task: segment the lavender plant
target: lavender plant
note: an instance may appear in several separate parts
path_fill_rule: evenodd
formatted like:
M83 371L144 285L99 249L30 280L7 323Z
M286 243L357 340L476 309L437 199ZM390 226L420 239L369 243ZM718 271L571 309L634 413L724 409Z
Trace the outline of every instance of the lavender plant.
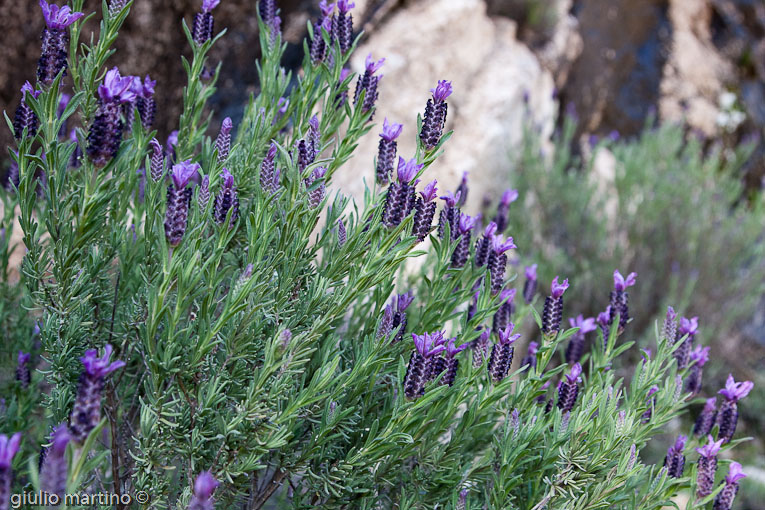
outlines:
M191 25L182 24L191 57L182 57L188 78L177 132L162 147L152 129L154 82L130 77L106 62L132 2L105 3L100 31L84 43L82 0L66 8L42 7L61 48L24 99L24 125L11 152L20 177L3 196L0 313L7 338L0 362L15 367L0 375L0 510L30 487L45 495L111 493L118 508L263 508L270 503L293 508L661 508L680 492L699 495L687 508L730 508L742 474L736 463L707 460L734 447L738 404L751 387L732 380L713 425L672 446L669 470L640 457L645 446L692 403L692 394L711 392L702 385L698 355L682 368L675 355L689 336L658 335L653 350L626 378L611 370L613 361L633 348L624 282L601 329L593 332L591 319L562 330L563 294L570 284L555 278L541 314L536 308L536 266L530 266L520 287L507 261L525 248L504 235L513 192L503 197L497 219L473 239L477 216L464 212L467 178L446 198L435 230L437 161L451 134L443 131L452 84L442 79L424 102L424 117L408 120L418 144L414 154L400 155L395 180L389 181L400 126L388 124L362 201L354 201L333 189L332 178L372 127L381 62L368 59L352 102L345 99L354 77L346 66L355 46L351 1L321 2L322 20L309 26L302 71L294 77L283 70L279 12L273 0L258 3L261 45L260 92L250 100L238 125L226 118L218 132L211 132L206 108L218 75L208 67L207 53L223 33L214 33L214 0L204 0ZM8 280L12 229L20 228L26 251L18 284ZM588 332L599 336L589 347L577 344L575 360L565 348ZM726 479L714 485L717 464L731 467ZM521 339L529 345L521 362L513 352ZM700 445L707 433L718 438L713 451ZM62 89L71 90L71 98L61 110ZM405 267L412 258L423 259L418 270ZM683 392L683 380L691 378L693 391ZM596 307L610 303L607 288Z

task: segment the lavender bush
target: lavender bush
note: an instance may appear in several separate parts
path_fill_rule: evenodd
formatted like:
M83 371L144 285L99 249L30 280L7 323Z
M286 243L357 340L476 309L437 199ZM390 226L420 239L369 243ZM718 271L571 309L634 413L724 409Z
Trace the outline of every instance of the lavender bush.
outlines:
M452 85L444 79L423 95L423 116L416 119L417 151L400 157L394 176L396 125L383 122L380 157L370 167L364 201L354 202L332 188L332 175L351 157L359 139L371 130L383 59L368 58L362 77L345 68L355 45L351 1L321 2L322 19L310 23L302 72L294 77L282 69L281 21L273 1L261 0L257 8L263 55L258 64L261 92L250 101L238 126L226 118L219 130L210 126L206 103L215 90L217 71L208 67L207 52L223 32L215 33L215 0L204 0L190 27L183 23L192 58L182 57L188 77L177 133L163 146L151 130L153 82L134 77L106 62L132 2L105 2L98 36L83 43L83 0L74 0L70 9L41 4L56 46L44 45L38 84L24 95L20 129L6 116L18 139L10 151L19 176L3 195L1 313L5 336L2 385L0 419L0 510L31 489L45 495L110 493L118 499L99 508L262 508L271 501L285 508L663 508L677 493L693 494L687 508L730 509L743 473L727 453L744 439L736 436L738 405L752 386L731 378L719 408L712 402L703 431L671 444L666 467L641 459L641 450L692 403L693 395L715 393L703 380L697 355L681 369L676 352L696 341L691 333L656 335L626 379L611 369L615 359L636 348L628 317L643 313L625 294L635 277L622 278L611 294L607 279L592 306L611 307L596 327L584 318L565 330L563 294L579 277L539 279L550 292L542 307L535 297L536 267L530 266L525 283L506 265L524 246L503 234L513 193L503 197L496 222L485 225L464 210L469 180L445 195L436 227L438 157L451 134L442 132ZM19 284L9 282L8 253L26 248ZM527 352L515 354L523 323L534 328ZM17 214L25 248L9 245ZM589 350L577 344L575 362L567 345L597 335ZM403 272L407 260L423 258L418 272ZM73 92L61 109L63 88ZM639 279L630 294L643 293Z

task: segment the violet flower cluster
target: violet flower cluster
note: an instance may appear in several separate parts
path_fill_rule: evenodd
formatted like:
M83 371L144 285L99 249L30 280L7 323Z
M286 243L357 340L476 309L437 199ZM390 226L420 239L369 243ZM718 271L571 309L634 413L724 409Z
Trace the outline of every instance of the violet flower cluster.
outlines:
M43 30L41 55L38 62L37 77L38 81L46 86L52 84L58 74L63 71L64 76L66 74L68 50L69 46L69 34L67 28L76 21L85 15L81 12L73 12L69 6L58 7L54 4L49 4L44 0L39 0L39 4L42 10L46 26Z

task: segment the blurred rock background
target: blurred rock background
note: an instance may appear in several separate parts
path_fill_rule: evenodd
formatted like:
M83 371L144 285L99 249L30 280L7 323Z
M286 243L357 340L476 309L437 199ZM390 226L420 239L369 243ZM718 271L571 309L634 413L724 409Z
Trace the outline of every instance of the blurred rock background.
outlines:
M765 132L765 3L761 0L356 0L355 27L366 31L351 64L359 71L367 54L386 58L375 123L387 118L405 124L399 152L407 156L414 150L415 120L437 79L453 80L455 92L449 103L448 128L455 132L435 170L441 190L454 189L465 171L470 177L469 209L477 211L486 200L496 200L504 189L513 186L508 174L509 160L519 148L525 126L548 140L568 114L579 120L570 150L584 159L591 158L590 142L597 139L633 140L656 123L681 123L706 151L727 151L746 139L756 144L739 177L746 187L742 200L761 188L765 171L765 150L761 140ZM179 22L199 10L200 0L135 0L109 65L118 65L124 74L150 75L157 80L156 97L160 106L156 126L162 141L176 127L185 77L179 54L190 55ZM223 0L215 12L216 30L227 29L227 35L212 49L212 62L222 62L218 91L213 100L213 131L225 115L237 120L248 97L258 91L255 63L259 48L254 0ZM0 59L0 108L12 115L20 98L20 86L28 79L33 82L43 21L37 2L0 1L0 40L5 58ZM746 419L749 432L759 436L752 451L765 451L762 436L765 420L765 299L750 316L720 337L705 337L722 364L759 385ZM290 44L284 65L295 70L302 62L306 22L319 14L314 0L279 0L285 38ZM371 183L378 127L361 144L354 159L337 174L336 184L345 192L359 196L363 190L362 174ZM607 180L618 163L605 148L598 156L595 173ZM753 454L749 462L765 496L765 459ZM739 508L765 508L753 488ZM101 2L85 0L86 11L100 11ZM11 143L10 132L0 129L0 145ZM710 294L707 308L718 306ZM552 142L540 149L543 153L552 150Z

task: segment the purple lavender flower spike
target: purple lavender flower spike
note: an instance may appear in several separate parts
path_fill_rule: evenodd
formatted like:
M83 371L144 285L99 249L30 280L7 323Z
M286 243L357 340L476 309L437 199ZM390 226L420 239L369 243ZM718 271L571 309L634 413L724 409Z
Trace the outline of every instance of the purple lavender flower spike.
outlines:
M513 189L508 189L503 194L500 201L494 221L498 226L498 230L501 234L506 230L509 216L509 207L512 202L516 201L519 195L517 190Z
M150 130L156 116L157 106L154 97L155 88L156 84L156 80L151 80L148 74L146 75L139 92L136 101L136 106L142 125L145 130Z
M327 53L327 45L322 32L325 31L329 34L331 43L332 39L332 18L330 17L324 16L320 21L313 24L313 37L311 40L309 50L309 54L313 65L317 65L325 60Z
M734 499L739 489L739 480L747 476L743 472L741 464L737 462L733 461L730 465L728 473L725 478L723 490L716 496L713 505L713 510L730 510Z
M457 245L452 255L451 263L451 267L464 267L469 257L471 238L471 233L478 219L465 214L461 214L458 223L458 233L460 237Z
M610 302L611 312L610 321L612 324L618 313L619 317L619 327L621 331L629 320L628 295L626 289L631 286L635 285L636 281L637 273L630 273L625 279L618 270L614 270L613 276L614 280L614 289L610 295Z
M732 438L736 429L738 418L737 402L748 395L754 385L751 381L739 382L735 382L733 376L729 374L725 388L718 391L724 398L717 415L717 422L719 426L718 438L724 439L727 444Z
M414 299L414 294L410 291L406 292L408 293L400 294L396 297L395 302L396 304L392 319L392 328L399 328L391 343L397 343L403 339L407 325L407 318L406 309L410 306Z
M456 338L451 338L446 342L445 359L446 359L445 374L441 380L441 384L450 386L451 387L454 383L459 365L459 361L456 357L457 355L468 347L468 344L463 344L459 346L455 346Z
M193 496L189 504L188 510L214 510L215 502L212 496L219 484L210 471L204 471L199 474L195 480L193 491Z
M515 310L514 301L517 290L512 288L504 288L500 294L500 307L494 315L493 320L492 331L497 334L506 328L510 323L510 319Z
M443 332L437 332L432 334L426 333L422 335L412 334L415 346L415 350L412 352L404 380L404 391L407 398L413 400L424 394L424 388L429 376L431 360L445 350L447 346L443 345L444 337Z
M202 11L194 15L191 33L194 43L200 46L212 38L214 27L214 19L211 11L219 4L220 0L203 0L202 5Z
M229 228L233 228L234 225L239 216L239 201L237 189L234 185L234 176L224 167L221 172L221 188L213 202L213 218L218 225L222 225L226 222L230 210L231 214L229 224Z
M397 227L406 216L414 209L416 202L415 184L409 184L421 169L423 165L417 164L415 159L412 159L407 162L401 157L399 157L397 173L397 181L390 184L386 193L386 197L381 221L386 227L391 228Z
M39 125L39 120L37 116L31 108L26 102L26 98L30 95L37 100L42 91L35 90L27 80L21 89L22 95L20 103L15 112L13 123L14 135L17 140L21 139L25 128L27 131L27 136L33 137L36 135Z
M534 264L525 268L525 275L526 279L524 283L523 293L524 301L529 305L532 301L537 289L537 264Z
M383 123L383 128L378 146L378 153L376 171L376 176L378 184L383 185L387 185L390 180L393 168L397 147L397 139L400 135L402 131L403 125L396 123L390 123L386 117Z
M506 240L499 234L492 235L491 250L487 261L487 265L490 273L492 294L496 294L501 290L504 285L504 279L507 262L507 257L506 252L516 247L511 236Z
M376 338L378 341L384 338L386 338L393 328L392 324L394 311L393 310L393 305L389 304L384 308L383 315L377 328Z
M234 126L230 117L226 117L223 121L215 143L215 148L217 151L217 160L219 164L224 163L228 157L230 151L231 137L231 131Z
M67 62L67 50L69 46L69 35L67 27L85 15L81 12L72 12L68 5L60 8L56 5L50 5L44 0L40 0L39 4L42 10L46 25L42 33L42 45L41 56L38 62L37 77L39 82L46 86L52 84L58 74L62 71L66 74Z
M685 462L685 457L683 453L687 441L687 437L683 435L679 435L674 444L670 446L667 452L664 463L664 467L666 467L668 476L674 478L681 478L683 474Z
M104 347L104 355L99 359L98 351L94 349L86 351L85 356L81 357L84 369L80 377L79 385L73 409L70 418L69 429L73 438L77 443L82 444L90 433L98 424L101 418L101 396L106 376L112 372L125 366L124 362L119 360L111 362L112 346L108 344Z
M667 312L663 324L662 328L661 337L662 338L672 344L676 341L676 333L677 325L676 321L677 315L672 307L668 306Z
M478 267L482 267L487 264L491 248L492 240L497 230L497 224L491 221L484 230L482 237L476 242L475 249L474 263Z
M702 499L710 495L714 489L714 483L717 467L717 456L720 450L724 440L722 439L715 441L711 435L707 435L707 444L696 449L700 456L697 465L697 499Z
M375 61L370 53L365 60L365 73L358 79L354 97L354 104L361 107L362 112L366 113L373 109L378 96L377 88L382 75L376 76L374 75L382 66L385 61L385 58ZM363 90L364 92L364 97L361 105L359 105L360 97Z
M537 362L536 355L538 351L539 343L532 341L528 343L527 355L522 359L521 366L529 365L529 371L536 369Z
M122 119L122 109L121 105L133 102L137 96L132 88L133 81L132 77L122 77L116 67L107 72L103 82L98 88L98 107L87 137L88 144L86 152L95 167L103 167L116 156L120 146L125 125Z
M562 295L569 286L568 279L566 279L561 283L559 283L559 277L555 276L551 286L551 295L546 298L543 310L542 323L542 332L546 335L554 335L559 331L562 318L562 314L563 300Z
M337 4L338 14L334 21L334 32L339 43L341 52L346 53L349 51L352 44L353 36L353 26L352 15L348 12L355 6L354 2L347 0L338 0Z
M258 6L258 12L261 19L266 26L270 26L273 20L276 15L276 9L275 0L260 0Z
M563 413L572 411L577 399L579 390L578 384L582 381L581 377L582 369L581 364L577 363L572 366L569 374L565 374L565 380L562 380L558 389L558 397L557 406Z
M433 180L425 186L424 190L420 192L420 196L416 200L414 208L415 213L413 218L412 235L416 237L420 243L429 235L432 228L432 224L436 209L436 204L435 200L437 193L437 181Z
M338 219L337 222L338 230L337 234L338 246L343 247L347 240L347 233L345 225L342 219Z
M54 429L52 436L52 444L46 449L44 459L40 473L40 477L41 489L49 494L55 494L63 499L66 490L68 475L68 465L66 457L66 450L68 445L72 439L70 432L65 424L61 424Z
M260 178L259 176L261 188L266 192L272 195L278 190L278 177L275 184L274 178L275 174L275 159L278 149L276 144L272 142L268 151L261 165Z
M451 82L444 80L440 80L436 88L431 90L432 94L432 99L428 99L422 123L422 128L420 134L420 138L426 150L430 151L437 146L441 138L446 121L447 111L447 104L445 100L452 94L452 87Z
M457 189L457 193L458 193L460 197L457 206L462 207L465 205L467 198L469 190L468 185L468 173L466 170L463 175L459 185Z
M694 338L698 331L698 317L694 317L690 319L684 317L680 317L679 326L676 334L675 343L682 340L682 344L674 351L673 355L677 361L678 369L682 369L686 368L690 360L690 353L692 349Z
M5 435L0 435L0 510L8 510L11 496L12 468L12 462L19 449L21 438L21 433L16 433L10 439Z
M498 332L498 342L493 346L487 367L490 377L494 383L500 383L507 376L512 363L514 352L514 348L513 344L520 336L520 334L512 334L514 327L514 323L509 323L505 329Z
M695 422L693 432L695 436L701 436L708 435L711 431L717 420L716 398L713 397L706 400L705 405Z
M314 208L318 207L324 198L326 192L326 188L323 179L327 171L326 167L317 167L312 172L308 179L305 182L307 188L310 188L316 181L321 181L318 187L308 192L308 199L309 207Z
M697 346L690 354L690 362L692 363L688 377L686 381L686 390L690 392L694 395L697 395L701 390L702 383L703 367L709 359L709 355L710 347Z
M440 239L444 239L446 226L448 223L450 234L450 240L454 241L459 237L457 224L460 216L460 209L456 206L460 198L460 192L457 191L456 195L449 191L447 191L445 195L438 197L445 201L445 207L441 211L439 215L438 234Z
M424 166L423 164L417 164L417 160L413 158L406 162L403 158L399 158L397 173L398 181L403 184L409 184L414 179L417 174Z
M32 354L19 351L17 356L16 379L21 385L22 389L26 389L30 386L31 380L31 373L28 365Z
M152 149L152 155L150 161L150 176L153 182L158 182L163 178L164 172L164 154L162 146L155 137L150 142Z
M569 321L571 328L579 328L579 330L571 336L565 352L565 359L567 364L571 364L580 361L584 353L585 341L585 334L596 330L597 326L594 318L590 318L584 319L583 315L579 314L575 319L570 317Z
M479 337L473 341L473 343L471 347L473 351L472 360L473 369L478 369L489 357L489 346L491 345L490 338L491 332L487 329L483 329Z
M188 215L188 211L192 196L192 189L187 187L188 183L194 175L198 174L200 166L189 159L172 167L171 177L172 181L167 190L167 206L165 224L164 223L166 236L172 246L177 246L181 241L187 227Z

